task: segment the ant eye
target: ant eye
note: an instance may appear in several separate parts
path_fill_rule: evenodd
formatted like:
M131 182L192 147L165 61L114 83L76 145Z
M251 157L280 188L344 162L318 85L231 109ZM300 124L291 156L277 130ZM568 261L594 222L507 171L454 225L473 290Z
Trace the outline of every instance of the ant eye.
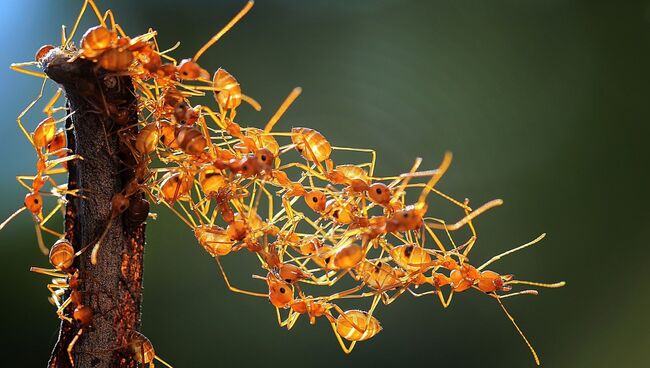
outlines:
M284 280L288 283L291 283L291 279L288 278Z
M381 188L377 188L376 191L377 194L381 194L382 192Z
M284 287L281 287L279 291L280 291L280 293L284 294L286 291Z
M411 257L409 256L411 255L413 250L413 246L409 246L405 248L405 252L404 252L407 257Z
M262 161L266 161L267 160L266 155L262 155L261 158Z
M333 217L338 218L339 216L339 212L338 210L334 211L333 216Z
M326 259L325 257L325 262L328 263L329 263L331 257L327 257Z
M39 203L39 200L38 199L34 199L34 203L37 204Z

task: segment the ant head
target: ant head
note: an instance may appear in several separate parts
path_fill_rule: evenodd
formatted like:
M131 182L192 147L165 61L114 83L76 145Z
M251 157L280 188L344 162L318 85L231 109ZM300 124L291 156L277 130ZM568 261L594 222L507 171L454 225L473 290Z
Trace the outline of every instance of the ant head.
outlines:
M368 195L371 201L380 205L386 205L390 202L392 195L390 188L386 184L380 183L375 183L370 185L368 189Z
M487 270L480 273L479 279L477 285L480 290L487 293L498 291L508 291L512 288L510 286L504 285L504 278L508 280L508 276L503 277L497 273L492 271Z
M113 197L111 201L111 215L116 216L122 213L128 209L130 201L128 197L127 197L122 193L116 193Z
M180 79L187 80L196 80L198 79L209 80L210 74L204 69L200 67L198 63L195 62L191 59L183 59L176 68L180 76Z
M93 316L93 312L91 308L85 305L80 305L75 308L75 309L73 313L73 317L75 321L79 322L83 327L88 326L91 324Z
M53 45L43 45L43 46L39 48L35 55L35 61L40 62L49 52L55 48Z
M274 160L275 160L275 155L267 148L260 148L255 153L255 159L256 157L258 167L260 171L271 172Z
M271 304L279 308L283 308L289 305L293 301L293 297L294 291L292 286L288 283L278 278L274 274L270 273L267 276L266 280L269 287L269 300Z
M314 190L305 194L304 198L305 198L306 203L310 208L316 212L320 213L324 211L326 207L326 197L324 193L318 190Z
M40 215L43 207L43 202L41 194L38 192L30 192L25 197L24 204L27 209L35 216Z
M246 156L237 161L234 167L236 172L240 174L243 177L249 177L254 176L257 172L257 167L258 161L256 157L252 156Z

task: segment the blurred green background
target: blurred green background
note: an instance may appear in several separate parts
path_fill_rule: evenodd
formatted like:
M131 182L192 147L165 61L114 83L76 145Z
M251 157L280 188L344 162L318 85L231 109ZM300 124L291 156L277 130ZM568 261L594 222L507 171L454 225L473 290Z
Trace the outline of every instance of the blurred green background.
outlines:
M509 299L507 304L541 355L542 364L549 367L623 367L649 364L650 328L647 264L650 260L647 232L650 228L648 129L650 113L650 2L646 1L378 1L260 1L242 22L202 58L202 65L212 70L221 65L236 76L248 94L257 98L265 108L260 114L242 107L241 119L261 126L294 85L305 91L275 129L299 126L315 127L338 146L375 147L379 154L379 175L405 171L416 156L422 156L428 168L436 165L445 150L452 150L456 160L439 187L458 198L470 197L475 205L494 198L503 198L507 204L477 220L480 237L473 254L476 263L547 232L544 243L501 261L494 269L526 279L569 282L563 290L543 290L540 296ZM276 325L274 309L264 300L228 293L213 260L197 245L192 234L161 207L159 221L149 221L144 286L143 329L161 355L176 367L221 366L395 366L399 365L516 367L534 366L529 352L495 302L477 293L460 294L446 311L432 298L405 297L376 313L385 330L345 357L324 320L312 327L303 319L290 333ZM39 80L8 70L10 62L31 60L40 45L59 42L60 24L72 25L82 1L31 1L1 2L0 29L4 39L0 54L2 163L0 213L7 215L21 205L24 191L12 177L33 172L34 155L13 120L38 91ZM44 366L55 341L58 321L47 299L46 278L27 272L31 265L46 266L46 259L38 253L30 217L24 214L0 233L3 281L1 346L4 366ZM182 41L174 57L188 57L241 8L243 1L99 1L100 8L112 7L120 24L132 35L157 28L162 49ZM224 262L239 286L260 287L249 275L257 270L244 254L234 254Z

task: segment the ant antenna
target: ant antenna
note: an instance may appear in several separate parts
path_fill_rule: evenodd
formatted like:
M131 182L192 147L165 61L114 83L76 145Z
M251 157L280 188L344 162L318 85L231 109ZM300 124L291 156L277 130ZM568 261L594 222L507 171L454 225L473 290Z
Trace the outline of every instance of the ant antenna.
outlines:
M200 58L204 52L214 44L227 32L252 8L254 4L254 0L249 0L242 10L234 17L230 21L226 26L225 26L216 34L205 44L199 49L192 59L195 62Z
M281 117L302 92L302 87L295 87L290 93L283 102L278 109L270 119L263 130L267 133L270 132L274 126Z

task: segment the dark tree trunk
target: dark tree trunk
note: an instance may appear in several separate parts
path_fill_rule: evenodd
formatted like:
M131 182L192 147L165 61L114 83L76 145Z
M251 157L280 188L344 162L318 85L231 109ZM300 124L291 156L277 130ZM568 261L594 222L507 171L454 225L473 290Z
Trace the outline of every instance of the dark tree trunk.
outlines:
M56 49L47 55L42 64L46 74L63 88L71 115L66 123L69 148L84 159L69 162L69 189L80 189L77 196L67 195L65 223L66 235L77 251L88 247L75 261L74 267L78 269L83 304L93 308L93 323L84 330L73 350L75 367L133 367L137 365L127 348L129 331L139 330L142 287L144 241L144 224L131 225L120 216L111 221L110 228L101 245L96 266L90 263L91 248L106 227L110 217L112 196L132 179L135 160L120 138L123 134L127 136L137 130L137 103L131 78L127 76L115 76L98 68L96 64L86 60L78 59L70 63L60 50ZM77 322L72 324L62 321L58 340L52 352L48 367L70 367L67 349L80 328ZM69 307L68 316L75 307Z

